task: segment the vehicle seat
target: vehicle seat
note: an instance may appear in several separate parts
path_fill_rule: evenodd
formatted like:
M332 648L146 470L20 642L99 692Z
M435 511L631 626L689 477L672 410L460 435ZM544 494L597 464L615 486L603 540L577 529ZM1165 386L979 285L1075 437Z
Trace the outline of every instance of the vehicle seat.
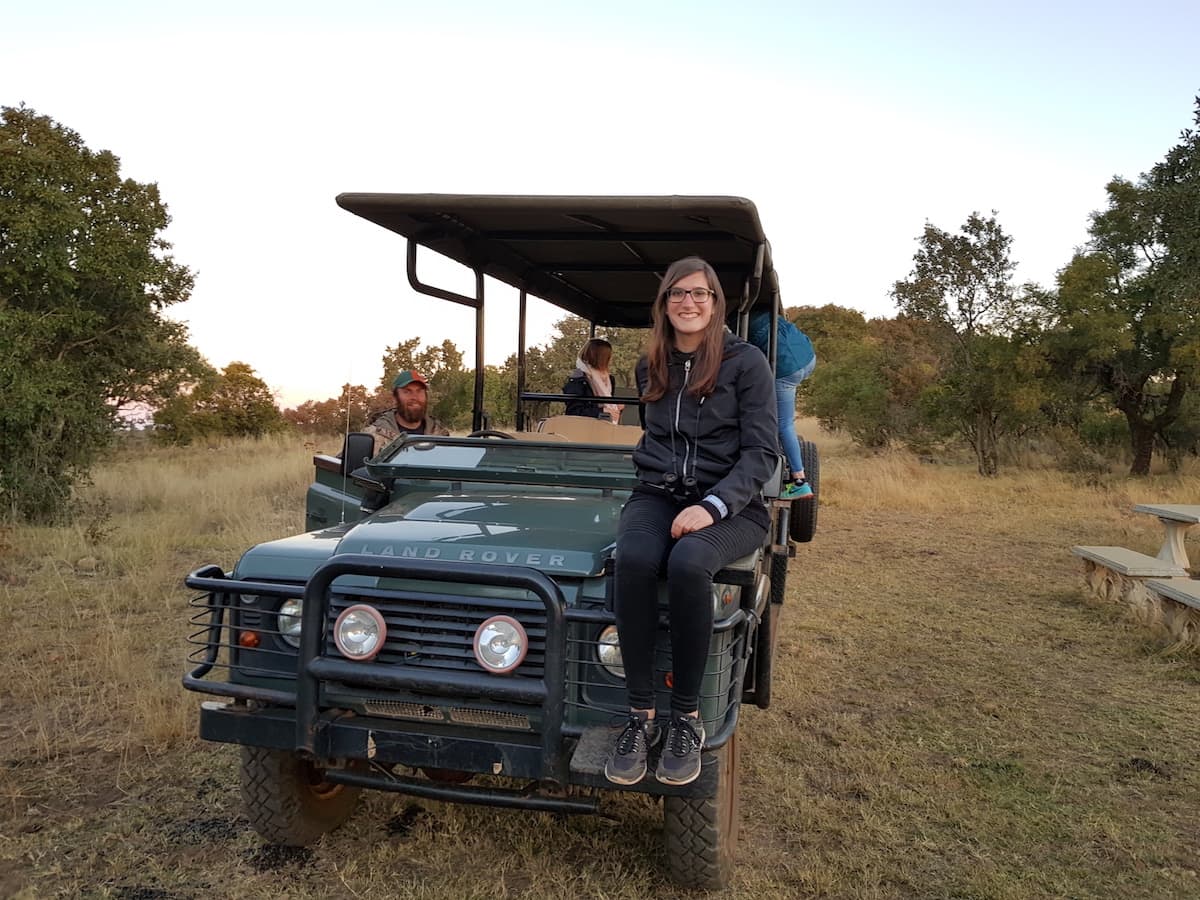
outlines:
M555 434L575 442L634 447L641 438L642 430L639 426L623 425L614 425L606 421L586 416L556 415L539 421L536 431L546 434Z

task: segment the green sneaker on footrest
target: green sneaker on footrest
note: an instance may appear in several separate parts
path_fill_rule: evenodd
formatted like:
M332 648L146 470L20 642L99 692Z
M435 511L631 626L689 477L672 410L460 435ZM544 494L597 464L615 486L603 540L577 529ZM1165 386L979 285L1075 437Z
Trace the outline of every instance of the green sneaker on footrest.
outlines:
M811 487L806 480L795 482L791 482L780 494L780 499L791 500L810 498L814 495Z

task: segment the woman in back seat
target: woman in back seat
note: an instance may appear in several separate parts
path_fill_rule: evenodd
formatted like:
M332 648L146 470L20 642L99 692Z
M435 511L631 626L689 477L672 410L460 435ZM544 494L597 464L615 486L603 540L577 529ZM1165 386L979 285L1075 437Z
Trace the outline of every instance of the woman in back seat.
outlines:
M612 354L611 344L606 340L593 338L585 344L576 361L577 367L571 374L563 388L563 393L580 398L566 403L565 414L603 419L617 425L624 405L581 398L611 398L615 389L615 378L608 372Z

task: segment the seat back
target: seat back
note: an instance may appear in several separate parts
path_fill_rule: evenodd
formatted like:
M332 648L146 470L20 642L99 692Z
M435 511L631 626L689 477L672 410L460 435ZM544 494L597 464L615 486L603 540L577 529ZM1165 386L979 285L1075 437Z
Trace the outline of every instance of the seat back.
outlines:
M766 499L774 499L779 497L783 489L784 471L784 458L781 456L777 456L775 470L771 476L763 486L763 494Z
M642 430L639 426L623 425L614 425L607 421L584 416L558 415L541 420L536 428L540 433L560 435L569 441L620 446L635 446L641 438Z

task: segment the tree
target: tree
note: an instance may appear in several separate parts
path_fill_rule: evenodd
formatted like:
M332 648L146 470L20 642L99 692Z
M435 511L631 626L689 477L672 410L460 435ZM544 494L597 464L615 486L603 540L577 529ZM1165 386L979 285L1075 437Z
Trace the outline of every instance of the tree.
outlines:
M172 443L186 444L198 438L211 436L238 437L257 437L286 428L286 423L269 388L254 372L252 367L242 362L232 362L220 373L205 378L189 393L180 395L168 402L156 417L155 422L160 439Z
M1014 266L1009 257L1011 238L1004 234L994 212L987 219L973 212L956 235L926 223L908 280L896 282L892 293L903 315L944 326L948 341L947 367L929 410L931 416L961 434L974 449L979 473L988 477L998 474L998 440L1003 434L1028 428L1028 383L1012 377L1016 360L1022 351L1017 345L1001 350L1001 344L1023 320L1024 307L1012 281ZM1020 398L1011 393L1021 388Z
M186 328L163 317L164 309L187 299L193 284L192 273L169 256L170 246L160 235L170 220L156 186L121 177L119 159L108 151L91 152L77 133L24 107L0 107L0 348L0 507L6 515L44 521L67 515L72 486L86 473L110 439L123 404L159 402L205 371L200 355L188 345Z
M369 394L364 386L343 384L339 397L320 401L306 401L295 408L283 410L283 419L302 432L325 434L339 434L345 431L361 431L368 422L372 411L378 408L378 404L373 396Z
M862 313L857 310L832 304L819 307L808 306L790 307L784 310L785 317L806 333L813 343L818 355L819 365L835 357L840 348L859 345L868 335L868 323Z
M864 322L860 336L828 337L817 348L819 363L812 377L806 382L805 407L829 430L845 430L859 445L876 449L898 441L924 453L934 439L921 415L921 399L934 384L944 368L942 352L947 343L944 326L905 317L894 319L882 318Z
M1134 182L1116 176L1107 186L1108 208L1092 214L1089 243L1058 275L1058 291L1044 299L1053 319L1046 343L1062 377L1085 379L1120 411L1128 425L1132 454L1131 475L1148 475L1156 440L1169 441L1173 431L1192 432L1179 421L1195 405L1187 402L1200 370L1200 197L1200 132L1189 128L1164 160ZM1200 127L1200 97L1196 104L1195 123Z

